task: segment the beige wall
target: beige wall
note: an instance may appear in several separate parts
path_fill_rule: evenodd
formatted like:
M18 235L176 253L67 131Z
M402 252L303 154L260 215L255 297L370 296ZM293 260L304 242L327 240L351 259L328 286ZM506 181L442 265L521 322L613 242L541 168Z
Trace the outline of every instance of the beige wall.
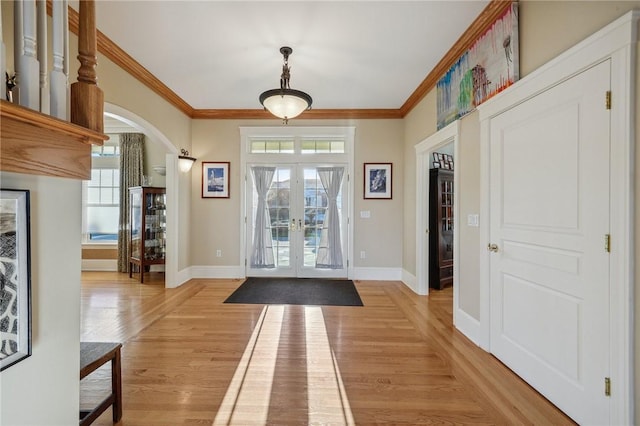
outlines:
M403 234L403 205L406 197L414 197L409 188L415 183L406 181L403 170L407 165L404 160L403 148L404 126L402 120L361 120L354 123L356 127L355 149L354 204L354 256L353 263L355 267L372 268L402 268ZM363 163L389 162L393 163L393 179L392 200L379 200L363 199L363 184L364 174ZM370 219L359 218L362 210L371 212ZM360 259L359 255L360 251L366 251L366 259Z
M640 8L640 1L558 1L519 0L520 71L522 78L528 74L632 9Z
M105 101L119 106L135 114L150 123L164 135L178 150L183 147L189 149L191 123L191 119L120 68L100 54L97 69L99 86L104 92ZM76 46L70 46L71 52ZM73 40L78 41L74 36Z
M354 258L353 265L357 267L401 268L404 179L403 173L404 161L402 154L403 126L402 120L382 120L324 121L294 120L288 126L355 126L354 205L355 217L352 221L355 233L354 252L367 251L367 259ZM192 174L192 191L191 240L192 266L241 266L240 241L241 210L240 189L242 182L240 174L240 139L239 126L281 126L273 120L193 120L192 131L193 155L198 159ZM393 162L393 200L363 200L363 166L364 162ZM201 161L230 161L230 199L201 199ZM371 219L360 219L360 210L370 210ZM216 258L216 250L222 250L222 257Z
M436 131L436 91L431 91L426 96L404 119L404 159L405 167L403 172L405 184L404 220L403 235L403 257L402 264L405 272L415 277L416 273L416 176L416 159L415 146Z
M480 210L480 128L477 110L462 119L460 123L459 140L459 152L455 163L459 173L459 214L460 264L458 280L459 286L459 308L477 320L480 320L480 294L479 281L480 259L480 228L468 226L466 218L470 214L479 214Z
M153 166L165 166L166 160L167 149L163 144L158 141L154 141L152 138L146 137L145 140L145 149L143 165L144 175L148 176L152 179L151 186L156 187L166 187L166 176L163 176L153 170Z
M191 182L191 198L192 202L190 235L191 265L204 266L240 266L240 236L241 206L240 189L241 182L240 173L240 143L239 122L234 120L192 120L192 154L197 160L192 169ZM202 162L230 162L229 179L230 199L201 198L201 190ZM216 257L216 250L222 250L222 257Z
M80 294L81 185L78 180L34 176L0 171L0 187L8 189L27 189L31 191L31 248L32 330L32 356L2 371L0 378L0 424L16 426L23 425L70 425L78 423L79 386Z

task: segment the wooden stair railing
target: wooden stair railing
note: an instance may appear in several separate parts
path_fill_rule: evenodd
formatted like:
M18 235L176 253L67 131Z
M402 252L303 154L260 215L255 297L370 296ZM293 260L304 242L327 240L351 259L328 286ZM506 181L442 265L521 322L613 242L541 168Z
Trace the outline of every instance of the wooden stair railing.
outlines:
M97 80L95 68L97 63L97 37L95 19L95 4L93 0L80 0L79 5L78 59L81 65L78 71L78 82L71 84L71 122L101 133L103 132L103 114L104 96L102 91L97 85Z
M78 58L81 63L78 80L71 88L71 123L31 109L0 99L0 171L81 179L90 179L91 171L91 145L101 145L108 137L103 134L103 93L96 85L96 41L95 8L94 0L80 0L80 29L78 37Z

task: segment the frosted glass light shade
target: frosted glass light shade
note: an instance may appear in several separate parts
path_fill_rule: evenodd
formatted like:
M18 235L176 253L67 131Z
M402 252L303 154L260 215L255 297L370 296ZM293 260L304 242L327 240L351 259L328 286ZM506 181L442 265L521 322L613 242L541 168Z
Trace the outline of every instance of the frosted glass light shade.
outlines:
M312 98L304 92L298 90L288 89L273 89L262 93L259 98L262 105L272 114L282 119L288 119L296 117L306 110L310 108L312 102Z
M179 156L179 162L178 164L180 171L186 173L190 171L196 159L192 157L184 156Z

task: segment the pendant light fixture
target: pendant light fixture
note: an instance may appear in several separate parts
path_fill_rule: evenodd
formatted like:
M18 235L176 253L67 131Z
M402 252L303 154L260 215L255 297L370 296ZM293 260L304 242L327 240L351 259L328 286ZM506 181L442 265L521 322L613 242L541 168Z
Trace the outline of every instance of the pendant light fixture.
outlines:
M284 124L287 124L290 118L294 118L301 114L302 112L311 108L312 100L311 96L304 92L297 90L291 89L289 84L290 76L290 68L288 64L288 60L289 56L292 52L292 48L284 46L279 49L282 54L284 59L280 81L280 89L274 89L268 90L262 93L259 98L261 104L272 114L282 119Z

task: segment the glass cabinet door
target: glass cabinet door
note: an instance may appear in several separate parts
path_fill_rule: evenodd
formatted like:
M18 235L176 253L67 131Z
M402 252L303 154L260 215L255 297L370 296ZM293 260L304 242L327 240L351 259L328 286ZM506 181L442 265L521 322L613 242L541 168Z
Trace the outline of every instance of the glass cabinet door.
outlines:
M145 193L145 259L150 260L155 260L164 259L166 250L165 244L166 236L166 194L162 193Z
M130 219L131 227L130 231L131 245L131 249L130 256L135 258L140 259L142 255L141 246L142 248L142 216L141 212L142 202L142 193L138 191L130 191Z
M152 187L129 187L130 201L129 274L130 278L135 268L140 274L140 279L143 283L144 272L150 272L150 265L160 265L165 263L166 243L166 188Z

